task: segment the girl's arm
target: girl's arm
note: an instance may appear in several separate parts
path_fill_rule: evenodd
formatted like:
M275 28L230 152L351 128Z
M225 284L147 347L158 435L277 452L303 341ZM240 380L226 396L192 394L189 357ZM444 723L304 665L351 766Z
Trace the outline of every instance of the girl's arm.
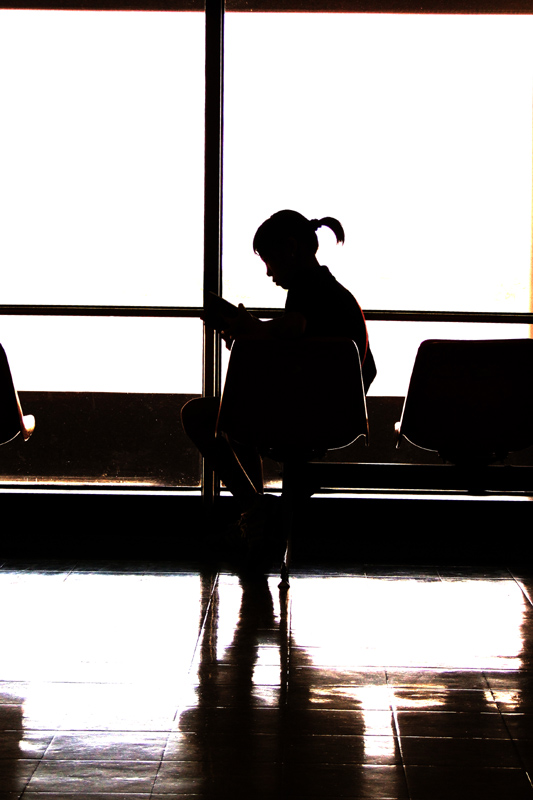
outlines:
M299 312L293 311L271 320L263 321L251 315L242 304L239 304L237 316L225 320L223 335L229 335L232 339L242 336L253 337L262 339L277 338L297 338L304 333L306 325L305 317Z

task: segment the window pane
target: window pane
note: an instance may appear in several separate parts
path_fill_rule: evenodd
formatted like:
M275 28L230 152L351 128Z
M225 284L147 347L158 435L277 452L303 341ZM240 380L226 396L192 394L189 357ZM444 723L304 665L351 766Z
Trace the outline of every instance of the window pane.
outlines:
M378 374L369 391L369 395L402 397L406 395L417 351L422 341L429 339L465 339L469 340L488 339L529 338L530 329L528 325L510 324L411 322L394 322L370 321L368 325L369 335L378 369Z
M346 228L346 246L335 247L333 234L320 232L320 259L352 291L364 308L484 311L530 311L531 233L532 88L533 84L533 16L298 14L275 14L228 14L226 27L224 295L252 306L283 306L286 294L266 280L261 262L252 253L252 239L258 224L280 208L294 208L309 217L336 216Z
M36 427L31 439L24 444L20 436L3 446L0 473L0 483L64 483L90 485L180 488L198 488L200 484L200 460L198 452L183 432L179 414L181 406L191 395L147 394L121 394L109 392L20 392L23 411L35 415Z
M21 480L33 482L73 482L175 487L198 487L200 482L200 461L198 453L183 431L180 416L181 405L201 393L202 322L198 319L151 318L21 317L9 316L2 319L2 342L7 354L24 413L35 415L36 430L27 444L19 437L3 446L0 481Z
M2 302L7 304L138 305L198 306L202 304L204 109L204 14L1 10L0 15L0 97L4 120L0 134L0 256L4 268ZM198 319L96 317L23 317L3 316L1 341L7 352L25 412L36 415L36 432L25 446L17 439L5 447L1 480L108 482L164 486L199 486L199 457L182 432L179 411L185 400L201 393L202 324Z
M15 384L19 391L107 392L201 394L202 344L202 324L199 319L177 318L69 317L47 317L7 316L2 319L2 343L8 356Z
M0 99L3 121L0 132L0 217L2 221L0 256L3 267L2 303L128 305L202 305L203 223L204 14L168 13L0 10Z

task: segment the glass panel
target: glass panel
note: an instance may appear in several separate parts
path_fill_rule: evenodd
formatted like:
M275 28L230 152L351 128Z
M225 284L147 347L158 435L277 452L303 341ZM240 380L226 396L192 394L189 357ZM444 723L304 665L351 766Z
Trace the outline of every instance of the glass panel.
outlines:
M300 14L227 14L226 30L224 245L224 295L252 306L283 306L286 294L265 279L263 265L252 252L252 238L260 222L281 208L295 208L310 218L332 215L346 227L346 245L338 248L330 231L321 231L319 257L356 296L363 308L526 312L530 310L532 129L531 107L533 80L533 16Z
M9 359L17 390L77 392L129 392L191 394L201 394L202 322L198 319L178 318L70 317L46 317L9 316L2 318L2 343Z
M0 481L71 482L183 487L198 487L200 483L200 461L198 453L181 428L180 409L187 400L201 394L202 323L198 319L47 317L3 317L2 343L6 351L24 412L36 417L36 430L27 444L19 437L2 447L2 465Z
M2 303L18 304L133 305L202 305L204 110L204 14L183 13L142 13L74 11L0 10L0 100L3 122L0 132L0 214L2 221L0 256L3 267Z
M530 337L530 325L470 323L397 322L372 321L367 324L378 371L378 374L369 391L369 396L389 396L404 397L407 391L412 370L419 345L426 339L506 339Z

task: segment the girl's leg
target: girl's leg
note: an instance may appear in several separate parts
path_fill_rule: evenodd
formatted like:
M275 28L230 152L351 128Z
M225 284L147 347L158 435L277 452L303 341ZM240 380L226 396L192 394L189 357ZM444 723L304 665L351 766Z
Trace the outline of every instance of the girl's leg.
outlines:
M257 499L257 495L263 492L262 471L262 463L259 455L251 448L238 444L238 455L225 437L216 437L216 426L220 400L216 398L197 398L186 403L181 410L182 423L185 431L207 462L219 475L221 480L242 506L244 510L250 507Z

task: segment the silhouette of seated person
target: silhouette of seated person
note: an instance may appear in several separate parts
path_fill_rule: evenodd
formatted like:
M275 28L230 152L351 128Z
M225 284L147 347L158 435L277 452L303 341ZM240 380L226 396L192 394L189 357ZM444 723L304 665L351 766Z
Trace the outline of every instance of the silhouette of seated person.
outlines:
M338 243L344 243L344 231L339 221L331 217L309 220L298 212L283 210L274 214L258 228L253 241L253 249L266 265L266 275L287 292L285 314L265 322L252 316L241 303L235 316L214 317L206 310L203 316L206 325L219 330L228 347L240 336L264 339L292 339L298 337L342 337L354 340L359 350L364 386L367 391L376 374L375 363L369 346L366 322L360 306L352 294L338 282L326 266L319 264L316 255L318 248L317 229L325 225L334 232ZM257 512L264 513L264 506L268 500L263 494L263 469L261 456L256 449L215 435L220 398L207 397L190 400L181 410L183 429L198 448L209 466L217 471L223 483L236 499L244 518L249 518Z

